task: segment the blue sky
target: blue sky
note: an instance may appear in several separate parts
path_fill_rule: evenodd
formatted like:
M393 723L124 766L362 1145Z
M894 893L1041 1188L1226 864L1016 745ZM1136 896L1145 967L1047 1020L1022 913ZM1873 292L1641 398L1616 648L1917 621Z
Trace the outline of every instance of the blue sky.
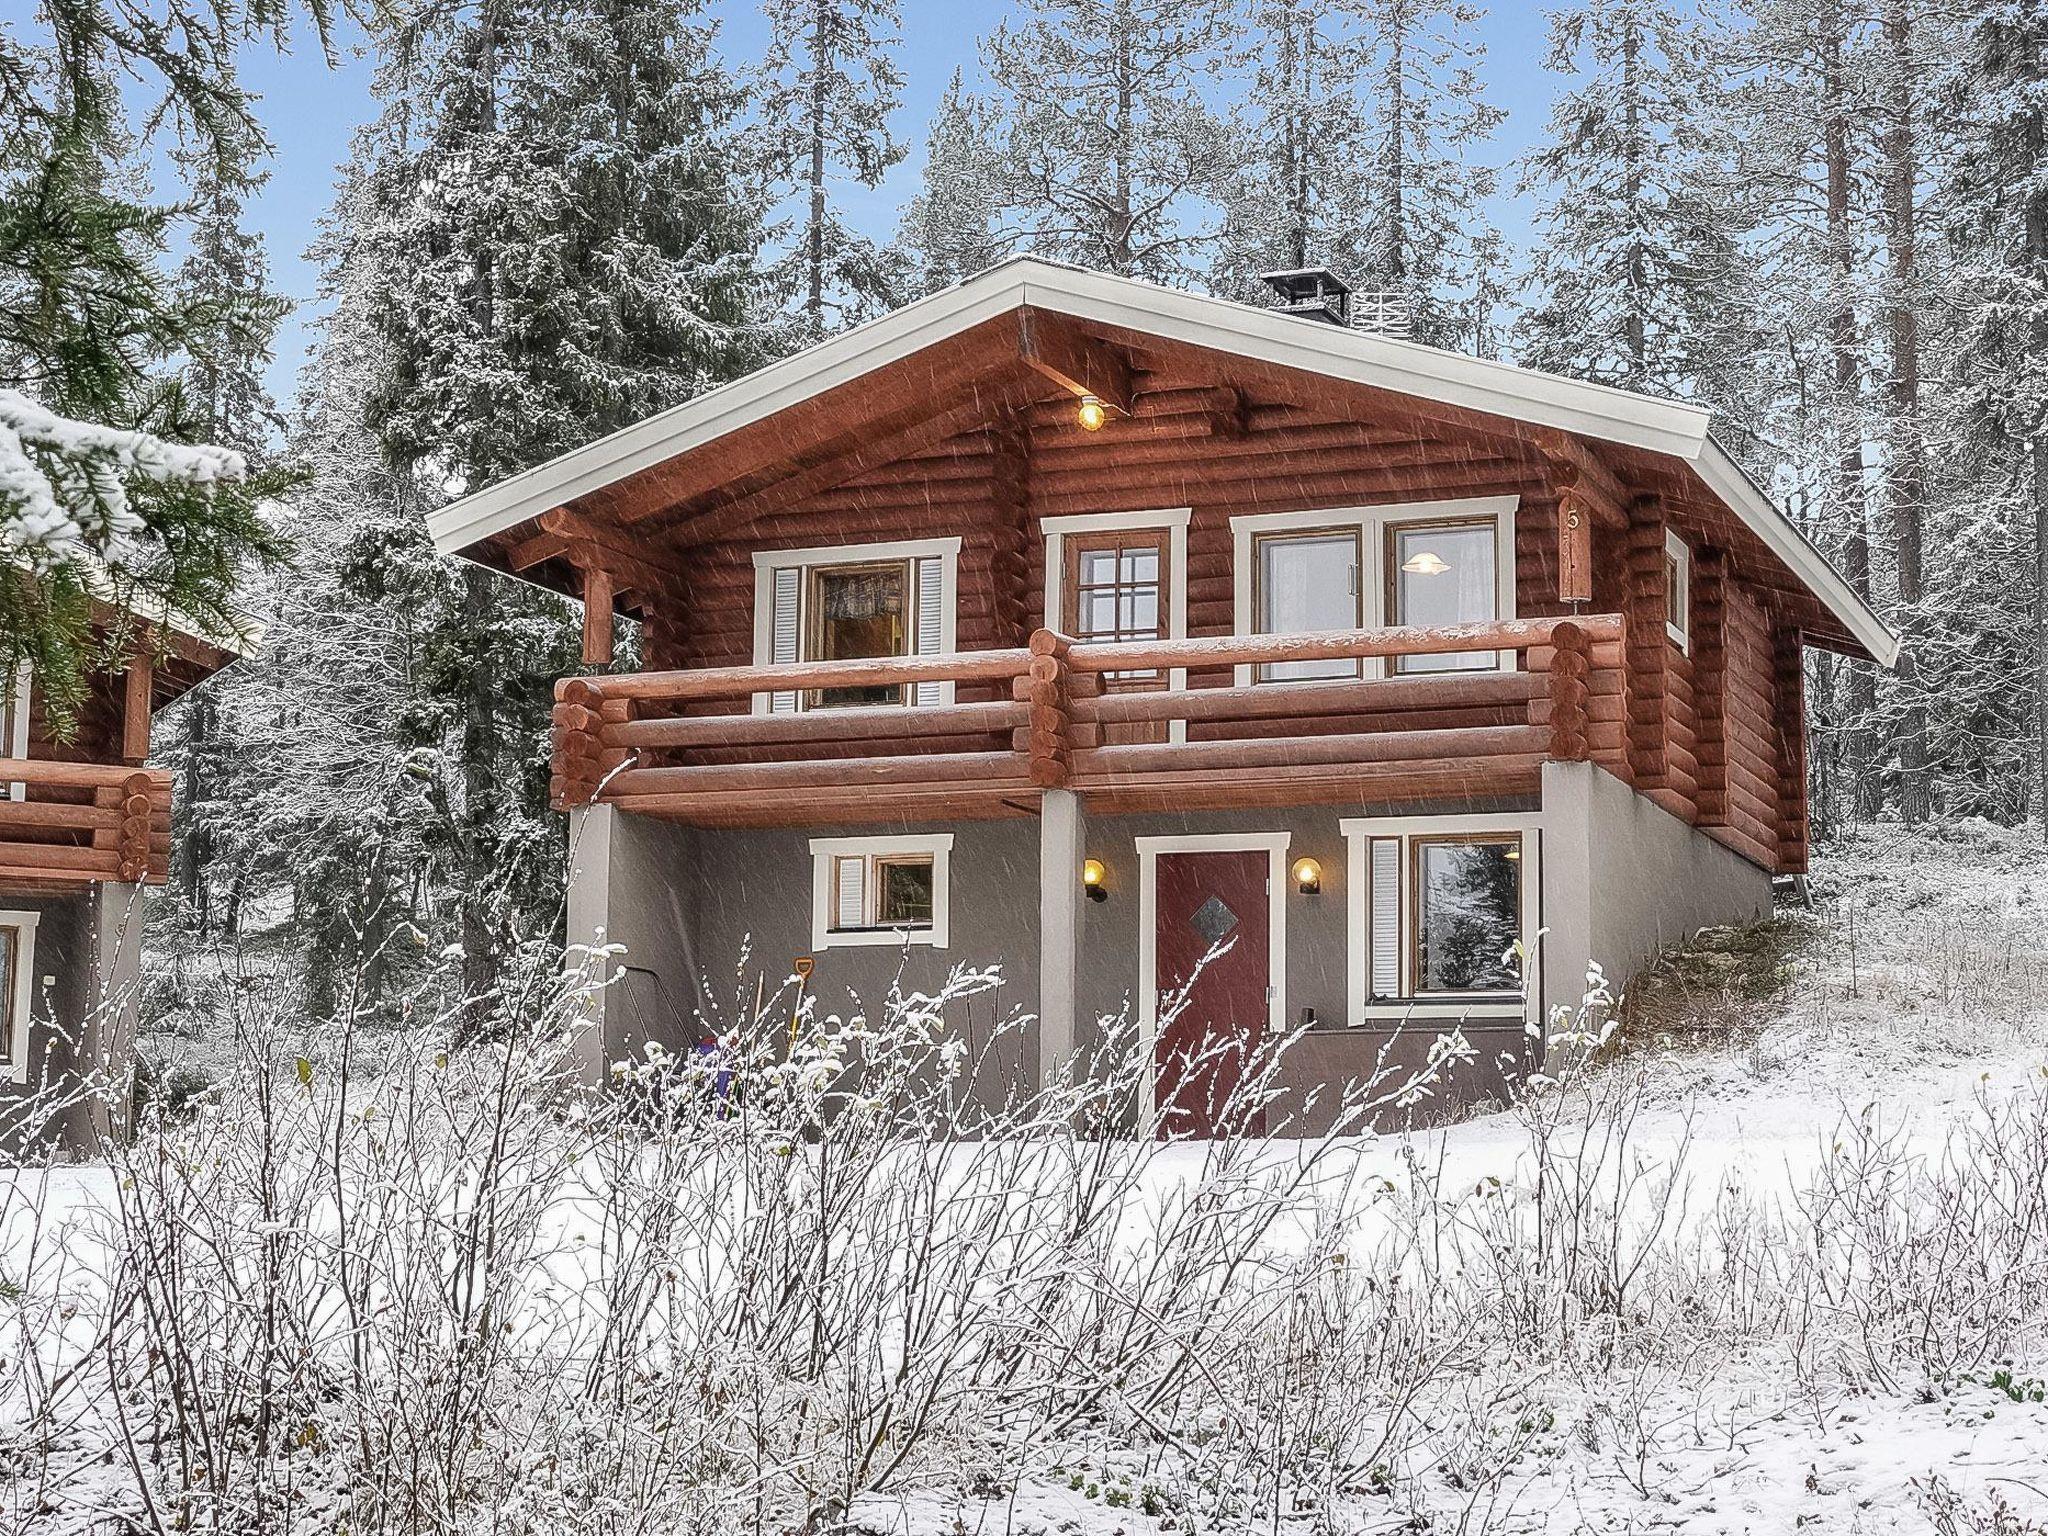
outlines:
M358 35L347 29L337 40L343 54L335 68L324 65L312 36L302 29L288 53L252 49L244 60L245 79L263 98L261 110L275 148L271 180L252 207L252 219L265 235L277 289L302 306L281 332L270 384L280 400L288 400L312 335L307 326L318 274L306 257L353 129L370 115L372 61L360 53ZM1012 9L1004 3L961 4L946 0L902 0L904 37L899 56L907 84L894 129L911 152L878 189L851 188L847 206L856 222L875 235L886 235L895 225L896 211L918 186L926 122L957 66L973 80L979 72L976 42ZM1494 155L1502 161L1524 152L1540 135L1554 83L1541 70L1547 6L1499 3L1486 8L1480 30L1488 48L1484 76L1489 100L1508 113ZM735 63L759 57L767 30L756 5L715 3L707 11L719 21L723 52ZM1494 216L1512 241L1527 237L1529 212L1504 191Z

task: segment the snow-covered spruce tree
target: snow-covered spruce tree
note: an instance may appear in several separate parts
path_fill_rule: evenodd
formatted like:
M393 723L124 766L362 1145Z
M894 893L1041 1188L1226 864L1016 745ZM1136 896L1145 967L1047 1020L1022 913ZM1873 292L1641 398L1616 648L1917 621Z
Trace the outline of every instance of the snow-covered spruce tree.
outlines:
M423 503L363 529L350 570L365 597L409 610L417 652L408 726L416 772L434 809L433 844L457 896L466 985L474 998L489 996L513 933L549 930L559 905L559 826L546 812L547 716L553 679L577 665L566 606L480 570L436 558L417 512L456 489L479 487L649 415L743 369L757 354L746 303L762 224L734 123L740 95L712 48L712 27L694 0L622 5L599 0L486 0L388 28L378 91L384 110L367 141L365 210L339 247L340 259L374 264L381 368L364 402L370 423L393 462L418 477Z
M832 194L835 178L872 190L905 153L890 131L888 119L900 103L903 80L893 56L900 25L897 0L765 0L770 32L754 137L762 146L771 186L800 205L793 219L795 237L784 269L796 278L803 341L812 340L891 307L901 298L901 262L848 225Z
M244 293L182 293L166 273L166 249L180 209L137 201L125 168L153 129L169 127L212 185L244 186L263 143L233 69L234 49L281 17L277 6L174 0L144 24L93 0L51 0L23 23L0 31L0 547L16 575L0 584L0 660L30 660L59 727L79 700L88 669L111 662L90 627L95 593L144 610L174 607L209 629L233 631L235 582L245 566L277 558L280 545L254 512L260 490L234 450L201 444L205 423L177 378L180 368L239 367L233 349L267 323L263 307ZM110 646L125 649L135 637L115 635Z
M1574 79L1556 98L1545 142L1525 164L1521 187L1543 199L1536 221L1541 242L1528 275L1535 299L1514 329L1521 361L1533 366L1647 392L1699 398L1741 423L1754 394L1742 380L1756 341L1749 328L1740 240L1752 217L1741 189L1724 171L1727 157L1713 39L1666 0L1594 0L1552 15L1549 68Z
M1221 190L1224 218L1209 284L1216 292L1248 302L1264 302L1268 294L1258 278L1265 272L1321 265L1360 281L1368 270L1375 164L1366 109L1359 94L1368 65L1366 45L1341 12L1310 0L1259 0L1248 13L1243 49L1234 65L1249 72L1247 100L1230 125L1235 144L1231 172Z
M896 244L911 264L906 280L920 295L959 282L1001 259L1009 245L998 233L1000 206L987 104L964 90L961 70L956 69L928 130L921 189L904 210Z
M995 148L990 158L991 185L1005 235L1023 248L1115 274L1182 283L1199 271L1219 222L1214 202L1229 168L1229 136L1205 98L1232 36L1234 14L1221 0L1022 0L1018 24L1003 23L984 45L985 62L995 84L988 106Z
M1865 601L1875 602L1869 446L1876 431L1869 386L1875 374L1873 311L1877 287L1871 40L1845 0L1751 0L1748 26L1732 39L1727 63L1739 82L1725 97L1738 155L1738 174L1756 197L1759 228L1749 242L1760 348L1754 359L1761 439L1733 442ZM1881 814L1883 738L1875 668L1824 655L1814 658L1810 733L1815 823L1825 832L1850 818L1866 820Z
M1415 339L1487 354L1494 350L1493 312L1499 299L1501 241L1484 208L1495 187L1495 172L1485 164L1485 147L1504 114L1484 101L1477 70L1485 52L1476 35L1480 12L1459 0L1349 0L1363 28L1367 66L1358 84L1370 125L1372 196L1364 265L1355 274L1359 282L1403 295L1409 305Z
M1965 486L1964 507L1975 508L1968 571L1998 568L2012 579L1976 583L1977 601L1959 612L1953 598L1930 597L1949 615L1943 629L1963 620L1976 665L1947 675L1977 696L1974 764L1956 762L1960 723L1937 716L1934 754L1943 782L1943 806L2010 819L2032 810L2048 825L2048 12L2016 0L1993 0L1974 9L1943 115L1961 123L1961 142L1946 169L1940 200L1948 240L1957 253L1957 332L1944 371L1961 439L1961 461L1978 469Z

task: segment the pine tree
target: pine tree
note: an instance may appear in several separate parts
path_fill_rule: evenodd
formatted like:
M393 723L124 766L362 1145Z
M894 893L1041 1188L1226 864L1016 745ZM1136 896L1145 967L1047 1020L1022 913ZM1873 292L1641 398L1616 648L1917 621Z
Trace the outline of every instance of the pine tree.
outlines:
M1007 240L1039 253L1120 275L1177 283L1193 277L1205 248L1214 242L1218 222L1214 205L1229 170L1229 138L1204 93L1231 41L1233 13L1221 0L1024 0L1022 24L1000 26L984 47L995 86L988 110L997 149L991 160L991 183Z
M1740 237L1751 220L1739 188L1721 172L1729 150L1717 129L1724 122L1709 37L1663 0L1596 0L1552 16L1549 67L1578 79L1553 105L1548 142L1527 162L1521 188L1545 198L1536 222L1543 237L1529 276L1537 298L1515 328L1522 360L1530 365L1636 390L1703 399L1742 421L1754 397L1741 378L1756 341L1746 330Z
M986 105L964 90L961 70L956 69L929 128L920 193L905 207L897 245L907 254L913 270L910 280L919 293L929 293L972 276L1006 255L1007 244L997 232L1000 209L996 155Z
M1322 265L1355 280L1368 270L1376 166L1368 115L1353 90L1369 66L1365 44L1340 13L1311 0L1262 0L1250 10L1247 53L1237 63L1251 71L1247 105L1233 125L1235 168L1222 193L1225 215L1211 285L1218 292L1248 302L1264 302L1261 273Z
M569 5L490 0L392 33L380 87L385 113L367 139L366 214L350 232L345 259L374 266L380 370L365 394L366 415L386 453L434 494L490 482L614 430L744 369L759 353L746 304L761 227L735 126L740 94L710 48L711 29L692 0L573 0ZM440 562L426 542L419 499L358 530L350 576L363 600L405 610L415 653L409 759L433 812L429 833L456 890L466 986L472 998L488 998L514 935L546 931L559 910L559 825L546 811L547 715L554 678L577 664L566 607L479 569Z
M799 280L803 339L810 340L892 306L900 298L901 276L896 265L874 243L849 227L833 203L830 186L836 176L872 190L905 153L890 133L888 119L900 103L903 80L892 56L900 26L896 0L765 0L771 29L759 113L772 185L801 199L797 239L789 264Z

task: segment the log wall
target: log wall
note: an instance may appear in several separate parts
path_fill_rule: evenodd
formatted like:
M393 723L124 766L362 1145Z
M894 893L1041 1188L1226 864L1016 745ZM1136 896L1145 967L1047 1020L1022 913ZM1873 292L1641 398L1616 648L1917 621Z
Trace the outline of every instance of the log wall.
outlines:
M1254 404L1220 432L1208 390L1158 389L1141 396L1138 414L1095 435L1079 431L1067 406L1024 406L978 429L694 543L676 530L678 563L688 569L669 611L657 611L646 629L646 665L658 669L744 666L752 662L755 551L959 535L957 646L962 651L1023 646L1044 615L1046 554L1039 521L1048 516L1188 507L1187 627L1192 638L1228 635L1233 628L1233 516L1504 494L1522 497L1514 532L1518 613L1524 617L1558 616L1558 490L1541 454L1423 434L1416 426L1327 421L1296 404ZM1794 752L1780 724L1798 706L1796 676L1770 612L1697 527L1680 522L1655 496L1635 496L1594 530L1594 612L1621 612L1629 622L1619 669L1594 666L1586 708L1589 755L1668 810L1775 870L1802 868L1804 857L1803 747ZM1696 630L1712 620L1711 651L1685 654L1664 633L1663 540L1668 522L1694 547ZM1496 705L1476 704L1430 715L1289 721L1289 734L1495 727L1507 721ZM1255 738L1265 727L1240 720L1206 725L1197 718L1188 727L1190 742ZM961 702L1007 700L1000 685L961 683ZM1192 671L1190 688L1230 687L1230 670ZM713 764L747 759L709 747L674 761ZM730 702L689 704L695 714L732 710ZM1548 666L1548 652L1535 652L1531 669Z

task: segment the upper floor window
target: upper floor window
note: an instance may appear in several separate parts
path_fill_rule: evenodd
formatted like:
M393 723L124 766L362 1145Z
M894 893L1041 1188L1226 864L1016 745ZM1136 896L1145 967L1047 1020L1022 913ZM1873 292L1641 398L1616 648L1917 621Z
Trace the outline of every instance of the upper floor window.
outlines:
M1153 641L1167 636L1168 530L1153 528L1079 535L1066 540L1065 631L1077 640L1108 642ZM1111 687L1156 687L1159 673L1149 670L1110 674L1107 680Z
M958 538L756 553L754 662L761 666L938 654L955 648ZM915 703L928 705L952 702L952 682L876 683L756 695L755 712Z
M1667 637L1682 650L1690 652L1690 577L1691 549L1677 533L1666 531L1664 560L1665 624Z
M1486 622L1514 615L1513 518L1518 499L1511 496L1326 511L1251 515L1232 518L1236 547L1236 626L1239 633L1282 633L1396 626L1437 626ZM1373 659L1269 663L1256 669L1259 682L1489 669L1513 665L1511 651ZM1253 681L1249 667L1239 669L1239 683Z

